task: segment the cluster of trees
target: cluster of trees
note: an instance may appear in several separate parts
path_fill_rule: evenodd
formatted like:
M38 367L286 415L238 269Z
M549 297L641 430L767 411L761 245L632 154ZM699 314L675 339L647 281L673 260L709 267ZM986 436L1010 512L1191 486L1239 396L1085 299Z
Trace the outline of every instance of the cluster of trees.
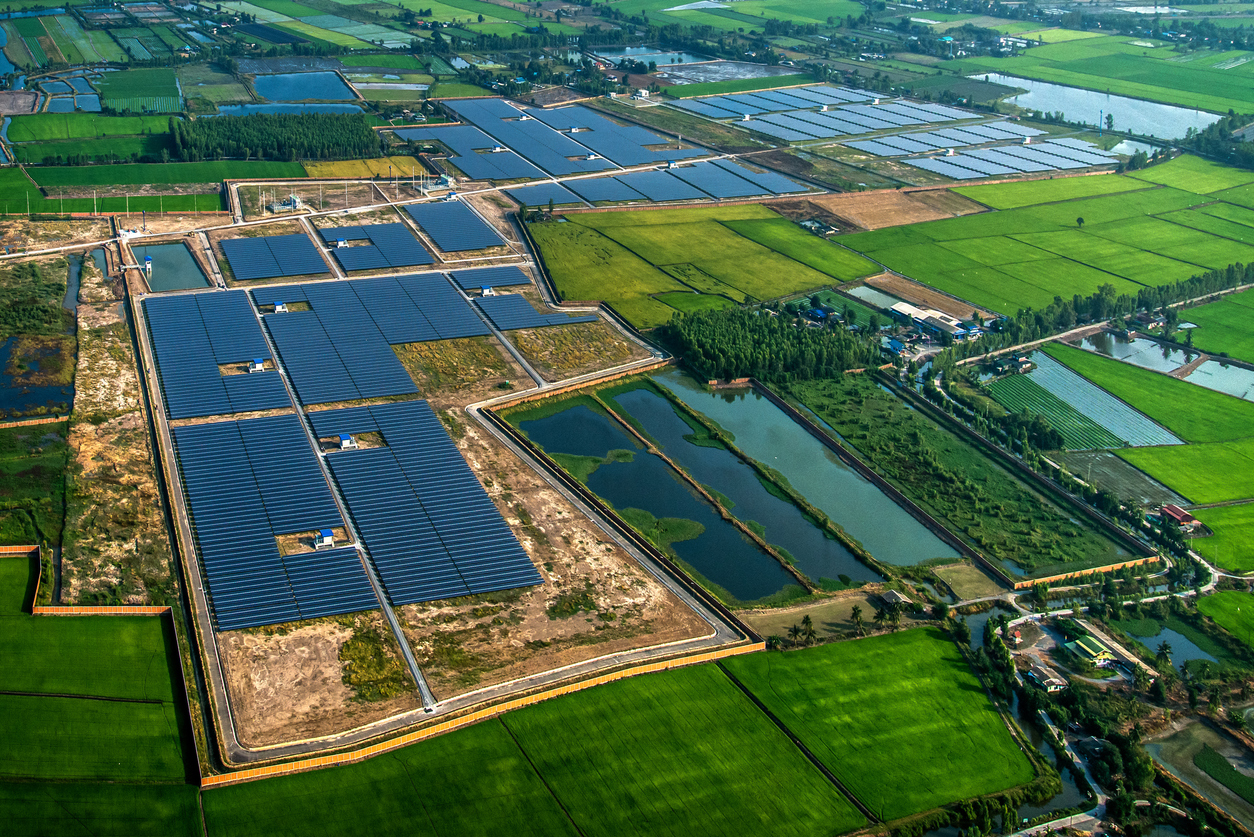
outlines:
M1254 170L1254 143L1247 141L1243 137L1234 136L1233 132L1249 124L1254 119L1252 115L1238 115L1230 110L1228 115L1200 131L1192 127L1188 129L1182 145L1201 154L1215 158L1231 165Z
M713 378L755 377L762 380L785 382L835 376L847 370L874 364L879 360L879 342L846 331L798 327L795 319L763 311L731 309L720 311L702 311L678 315L660 329L661 337L694 368Z
M191 121L171 118L169 123L175 156L189 162L227 158L280 160L284 161L364 158L378 156L385 148L363 114L253 114L245 116L227 116Z

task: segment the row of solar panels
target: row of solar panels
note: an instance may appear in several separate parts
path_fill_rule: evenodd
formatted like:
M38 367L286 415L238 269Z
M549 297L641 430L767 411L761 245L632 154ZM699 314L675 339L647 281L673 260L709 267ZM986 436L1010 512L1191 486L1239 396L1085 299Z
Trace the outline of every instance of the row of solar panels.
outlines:
M424 400L312 413L310 419L319 438L379 431L387 447L332 452L326 459L391 602L398 605L501 590L541 583L538 572Z
M496 231L461 201L453 200L409 205L405 207L406 211L439 248L446 252L459 252L507 245Z
M244 373L223 375L219 367L270 360L270 353L252 310L242 290L188 295L147 297L143 302L167 413L173 420L290 407L290 400L278 371L244 372L243 368L232 370Z
M282 555L276 537L342 527L343 521L297 416L277 416L250 420L186 426L172 430L200 560L204 570L216 627L224 631L346 613L379 606L356 549Z
M499 143L477 128L469 125L454 125L425 128L396 130L396 135L403 140L419 142L439 142L453 151L448 160L472 180L496 180L537 179L545 176L544 172L511 150L505 149Z
M392 345L490 334L489 328L442 275L432 273L254 289L254 299L258 305L307 301L312 311L265 314L265 321L298 396L305 405L417 393L418 389L392 349Z
M714 96L678 101L675 105L696 114L715 119L722 119L744 115L787 111L870 101L879 98L880 94L864 91L826 85L814 86L720 96Z
M1008 121L983 125L969 126L959 129L946 129L928 132L880 136L872 140L845 142L847 146L878 156L897 156L905 154L930 152L939 149L958 148L1010 140L1021 141L1026 137L1038 136L1044 132Z
M332 253L345 271L370 270L426 265L434 262L433 258L402 223L390 223L347 227L327 228L319 230L321 237L328 243L368 240L370 245L335 247Z
M878 105L853 105L825 111L796 111L758 115L740 124L747 129L789 141L804 141L814 139L856 135L959 118L972 118L971 114L960 113L957 117L933 113L913 103L891 103Z
M577 315L573 316L562 313L547 314L537 311L525 297L515 294L507 294L480 297L475 299L476 303L498 329L502 331L598 321L596 315Z
M248 238L226 239L221 242L224 254L236 278L240 280L252 280L266 278L325 274L329 271L314 244L303 234Z
M1109 153L1096 148L1078 148L1069 144L1044 143L1030 146L1016 145L982 149L970 149L959 155L952 156L906 159L901 161L909 165L960 180L988 176L1083 168L1114 163L1116 159Z

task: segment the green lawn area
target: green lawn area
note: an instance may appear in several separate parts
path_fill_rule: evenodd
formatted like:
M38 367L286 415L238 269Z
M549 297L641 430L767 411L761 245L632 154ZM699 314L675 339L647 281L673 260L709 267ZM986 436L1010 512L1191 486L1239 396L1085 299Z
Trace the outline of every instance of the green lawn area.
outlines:
M736 79L724 81L679 85L666 88L665 92L672 97L687 98L701 96L718 95L790 87L814 82L813 77L803 74L747 79ZM745 5L747 0L737 5Z
M197 802L199 789L193 785L130 785L114 783L100 784L68 782L0 781L0 810L4 811L4 830L8 837L142 837L202 837L203 832Z
M1081 176L1077 177L1061 177L1043 181L1039 180L1014 182L956 188L951 190L994 209L1004 210L1043 203L1131 191L1150 187L1148 184L1117 176Z
M990 700L951 639L933 628L921 628L867 639L790 652L747 655L727 660L724 666L753 692L867 807L888 821L960 800L1009 789L1034 780L1032 764L1015 743Z
M381 835L683 835L724 834L823 835L843 833L863 823L855 809L716 666L704 666L633 678L550 701L353 765L206 791L202 798L209 833L216 836L338 834L356 830Z
M16 116L12 118L7 135L10 141L15 143L44 140L59 140L143 135L169 133L169 116L108 116L84 113L65 114L36 114Z
M1207 194L1254 183L1254 172L1235 168L1191 155L1184 155L1166 164L1130 173L1132 178L1201 194Z
M385 67L402 70L425 71L427 64L420 59L412 55L383 54L375 55L354 55L340 56L340 61L347 67Z
M1215 354L1225 352L1238 359L1254 362L1254 328L1250 328L1254 320L1254 291L1245 291L1240 293L1227 295L1216 301L1181 312L1183 318L1199 326L1192 333L1195 345L1204 351Z
M1215 533L1211 536L1190 541L1190 546L1207 560L1228 571L1241 574L1254 572L1254 503L1195 510L1191 513ZM1254 467L1254 462L1250 462L1248 467Z
M1222 591L1202 597L1198 600L1197 609L1246 645L1254 649L1254 596L1240 591Z
M216 183L229 178L304 178L306 174L303 166L297 162L282 162L234 160L190 163L97 165L34 168L28 171L40 186L50 188L91 185L134 184Z
M642 212L625 211L571 216L563 223L545 222L529 226L564 299L607 301L639 327L651 327L668 321L675 311L662 300L681 299L681 306L691 300L668 295L692 290L736 300L769 299L807 289L833 285L875 272L876 266L854 253L811 235L762 205L727 207L698 207Z

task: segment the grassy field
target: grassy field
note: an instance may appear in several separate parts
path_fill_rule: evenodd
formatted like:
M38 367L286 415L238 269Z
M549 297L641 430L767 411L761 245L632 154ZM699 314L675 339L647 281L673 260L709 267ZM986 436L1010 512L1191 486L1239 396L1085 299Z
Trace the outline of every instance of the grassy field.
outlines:
M27 177L23 171L15 167L0 169L0 215L25 215L28 209L32 213L109 212L122 213L129 207L130 212L145 210L150 212L217 211L224 209L222 197L216 188L211 194L190 194L155 197L130 198L129 203L125 197L100 198L94 202L91 197L60 200L56 194L58 187L51 188L53 194L47 198ZM121 169L138 169L144 166L117 166ZM60 169L43 169L38 171L60 171ZM92 168L115 168L109 166L91 167ZM167 176L158 172L158 177ZM75 187L66 187L67 192Z
M236 160L189 163L82 166L74 166L31 169L30 174L42 188L50 188L101 185L133 185L199 183L216 183L229 178L305 178L305 169L298 163Z
M1076 522L1071 513L1057 506L1012 475L986 455L879 388L874 380L865 376L848 376L838 381L817 381L791 384L785 394L813 410L859 452L869 465L958 535L992 559L1012 562L1029 574L1044 574L1101 565L1121 559L1128 554L1102 535Z
M240 102L250 102L251 98L246 88L232 75L220 72L205 64L196 64L178 68L178 78L186 98L200 97L217 104Z
M1254 596L1240 591L1222 591L1199 599L1197 605L1198 610L1248 646L1254 649Z
M833 644L800 651L749 655L727 660L724 666L753 692L870 810L889 821L959 800L1013 788L1031 781L1035 774L1032 765L1014 741L955 644L939 630L924 628L852 642Z
M1123 441L1074 407L1058 398L1025 375L1011 375L994 382L987 387L994 399L1009 411L1015 413L1027 411L1043 416L1049 420L1051 426L1062 434L1067 448L1080 450L1123 447Z
M1148 184L1118 176L1084 176L1014 182L955 188L955 192L997 210L1012 209L1031 205L1131 191L1148 188Z
M1129 177L1151 183L1168 186L1200 194L1209 194L1254 183L1254 173L1189 155L1176 158L1170 165L1162 165L1130 173Z
M114 783L100 784L66 782L0 781L0 807L5 817L5 834L9 837L33 837L51 835L62 837L199 837L203 834L197 802L199 790L193 785L130 785Z
M992 71L1186 107L1225 113L1232 109L1239 113L1249 112L1254 99L1250 92L1250 79L1254 77L1254 68L1249 63L1226 69L1215 65L1223 62L1225 54L1207 51L1199 53L1196 59L1182 62L1168 41L1146 41L1153 46L1146 47L1122 34L1049 43L1008 59L975 57L943 62L945 69L966 74Z
M169 116L138 116L126 117L84 113L15 115L12 119L8 131L9 141L17 143L23 142L129 136L169 133Z
M483 835L717 834L828 835L850 830L862 822L856 811L716 667L707 666L630 679L551 701L354 765L207 791L202 797L209 834L226 836L340 834L351 829L382 835L446 834Z
M50 163L56 165L75 157L88 161L111 162L126 162L146 156L158 158L162 149L171 150L169 134L154 134L142 136L27 143L9 146L18 162L37 165Z
M180 94L174 71L167 68L139 68L113 73L107 73L97 85L101 93L102 104L120 110L128 108L135 110L134 103L138 100L155 98L166 99L178 99Z
M1254 573L1254 503L1195 510L1193 514L1215 533L1209 537L1192 540L1189 545L1207 560L1224 569L1236 573Z
M538 223L531 227L563 299L608 301L638 326L647 327L667 322L676 310L665 301L678 301L682 310L725 305L690 299L691 291L735 300L765 299L850 280L876 271L875 265L834 244L811 235L761 205L691 208L642 212L617 212L578 216L563 223ZM689 292L683 297L671 296L676 292Z
M423 71L427 68L425 62L413 55L379 54L377 55L349 55L340 57L341 62L347 67L384 67L401 70Z
M399 177L410 177L413 171L424 172L424 167L414 157L394 156L365 160L356 160L333 162L308 162L303 164L306 172L310 178L354 177L367 178L378 176L386 178L390 174Z
M0 494L4 499L3 509L0 513L0 543L27 543L42 542L55 546L60 544L66 511L65 470L69 451L66 441L67 424L60 423L0 430ZM0 682L5 676L0 672Z
M1183 312L1184 318L1198 326L1192 333L1194 345L1210 353L1225 352L1238 359L1254 362L1254 329L1250 328L1251 317L1254 317L1254 291L1245 291L1241 293L1227 295L1219 300Z

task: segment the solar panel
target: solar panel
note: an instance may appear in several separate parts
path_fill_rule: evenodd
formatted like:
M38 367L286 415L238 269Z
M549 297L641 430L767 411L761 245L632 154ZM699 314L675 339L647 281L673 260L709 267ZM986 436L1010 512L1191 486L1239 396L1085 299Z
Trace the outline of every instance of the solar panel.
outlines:
M727 118L729 115L726 111L710 105L700 100L679 100L668 103L673 106L711 119L720 119Z
M621 202L647 200L645 196L614 178L599 178L568 181L564 184L571 190L590 203L605 202Z
M404 140L440 142L454 152L449 161L472 180L497 180L530 179L545 177L543 172L514 152L507 150L485 154L477 153L500 147L499 143L477 128L467 125L451 126L434 126L430 128L396 130L397 136Z
M1066 169L1083 168L1086 164L1067 158L1052 154L1042 150L1037 146L1010 145L996 147L1002 153L1031 162L1046 165L1058 169Z
M530 206L544 206L551 202L556 205L582 204L582 200L560 184L551 182L505 190L506 194L523 205Z
M327 267L313 243L303 234L236 239L225 239L220 242L226 258L237 279L248 280L288 276L316 275L328 272Z
M392 223L325 229L320 231L323 238L329 242L338 240L351 241L368 240L370 245L337 247L331 252L346 271L394 268L424 265L433 263L434 259L402 223Z
M291 407L291 402L278 371L245 372L243 365L257 359L270 360L270 353L244 291L215 291L169 297L153 296L144 299L144 308L167 413L171 420ZM220 366L226 366L231 374L224 374Z
M875 140L868 140L864 141L846 141L844 145L866 153L881 157L887 157L900 156L904 154L902 150Z
M618 176L616 180L643 194L653 201L672 201L707 198L705 194L681 180L671 176L666 171L647 171Z
M788 178L771 171L757 172L738 162L729 160L713 160L713 164L729 171L744 179L756 184L760 187L773 194L786 194L810 191L807 187Z
M470 270L455 270L450 274L460 287L466 290L478 289L484 287L496 287L526 284L530 284L531 280L518 266L497 266Z
M885 136L878 138L877 142L882 145L900 149L903 153L921 153L933 151L934 147L926 143L920 142L901 136Z
M789 142L805 141L815 139L813 135L777 125L758 119L737 123L740 127L759 133Z
M432 239L439 248L446 252L458 252L507 245L503 238L464 203L456 200L407 205L405 209L414 220Z
M281 552L276 537L342 527L344 523L297 415L176 427L172 433L200 561L203 568L216 629L226 631L365 610L379 605L356 549L349 548L321 551Z
M310 415L316 434L323 437L344 433L379 432L387 447L331 452L326 458L391 602L399 605L540 584L538 572L425 401L409 401L361 408L317 412Z
M904 160L906 164L922 169L960 180L984 177L982 173L948 162L948 158L924 158Z
M716 166L709 162L703 163L668 170L668 173L682 180L716 198L726 199L759 195L768 190L738 176L732 171Z
M504 294L476 298L474 302L489 318L497 328L503 331L597 321L598 317L594 315L585 315L573 316L563 313L548 314L537 311L525 297L515 294Z
M765 122L817 138L831 135L831 131L812 122L796 118L786 113L768 114L758 117L756 121Z
M955 164L972 169L987 175L1017 174L1019 170L998 163L964 154L950 159Z
M606 159L588 159L589 148L550 127L532 116L498 98L446 101L445 106L463 119L472 123L505 147L513 150L539 168L554 176L593 172L614 169L614 164Z
M1112 160L1117 157L1113 152L1107 151L1089 143L1072 137L1064 137L1052 139L1046 144L1068 146L1074 149L1082 151L1099 156L1112 158Z
M566 132L570 139L592 152L621 166L628 167L705 156L708 152L696 148L676 149L651 147L668 144L668 140L639 126L621 125L584 106L570 106L553 109L530 109L528 115L560 132Z
M1051 166L1036 162L1032 162L1003 153L997 149L974 149L964 152L963 157L973 157L1004 165L1023 172L1037 172L1051 170Z

